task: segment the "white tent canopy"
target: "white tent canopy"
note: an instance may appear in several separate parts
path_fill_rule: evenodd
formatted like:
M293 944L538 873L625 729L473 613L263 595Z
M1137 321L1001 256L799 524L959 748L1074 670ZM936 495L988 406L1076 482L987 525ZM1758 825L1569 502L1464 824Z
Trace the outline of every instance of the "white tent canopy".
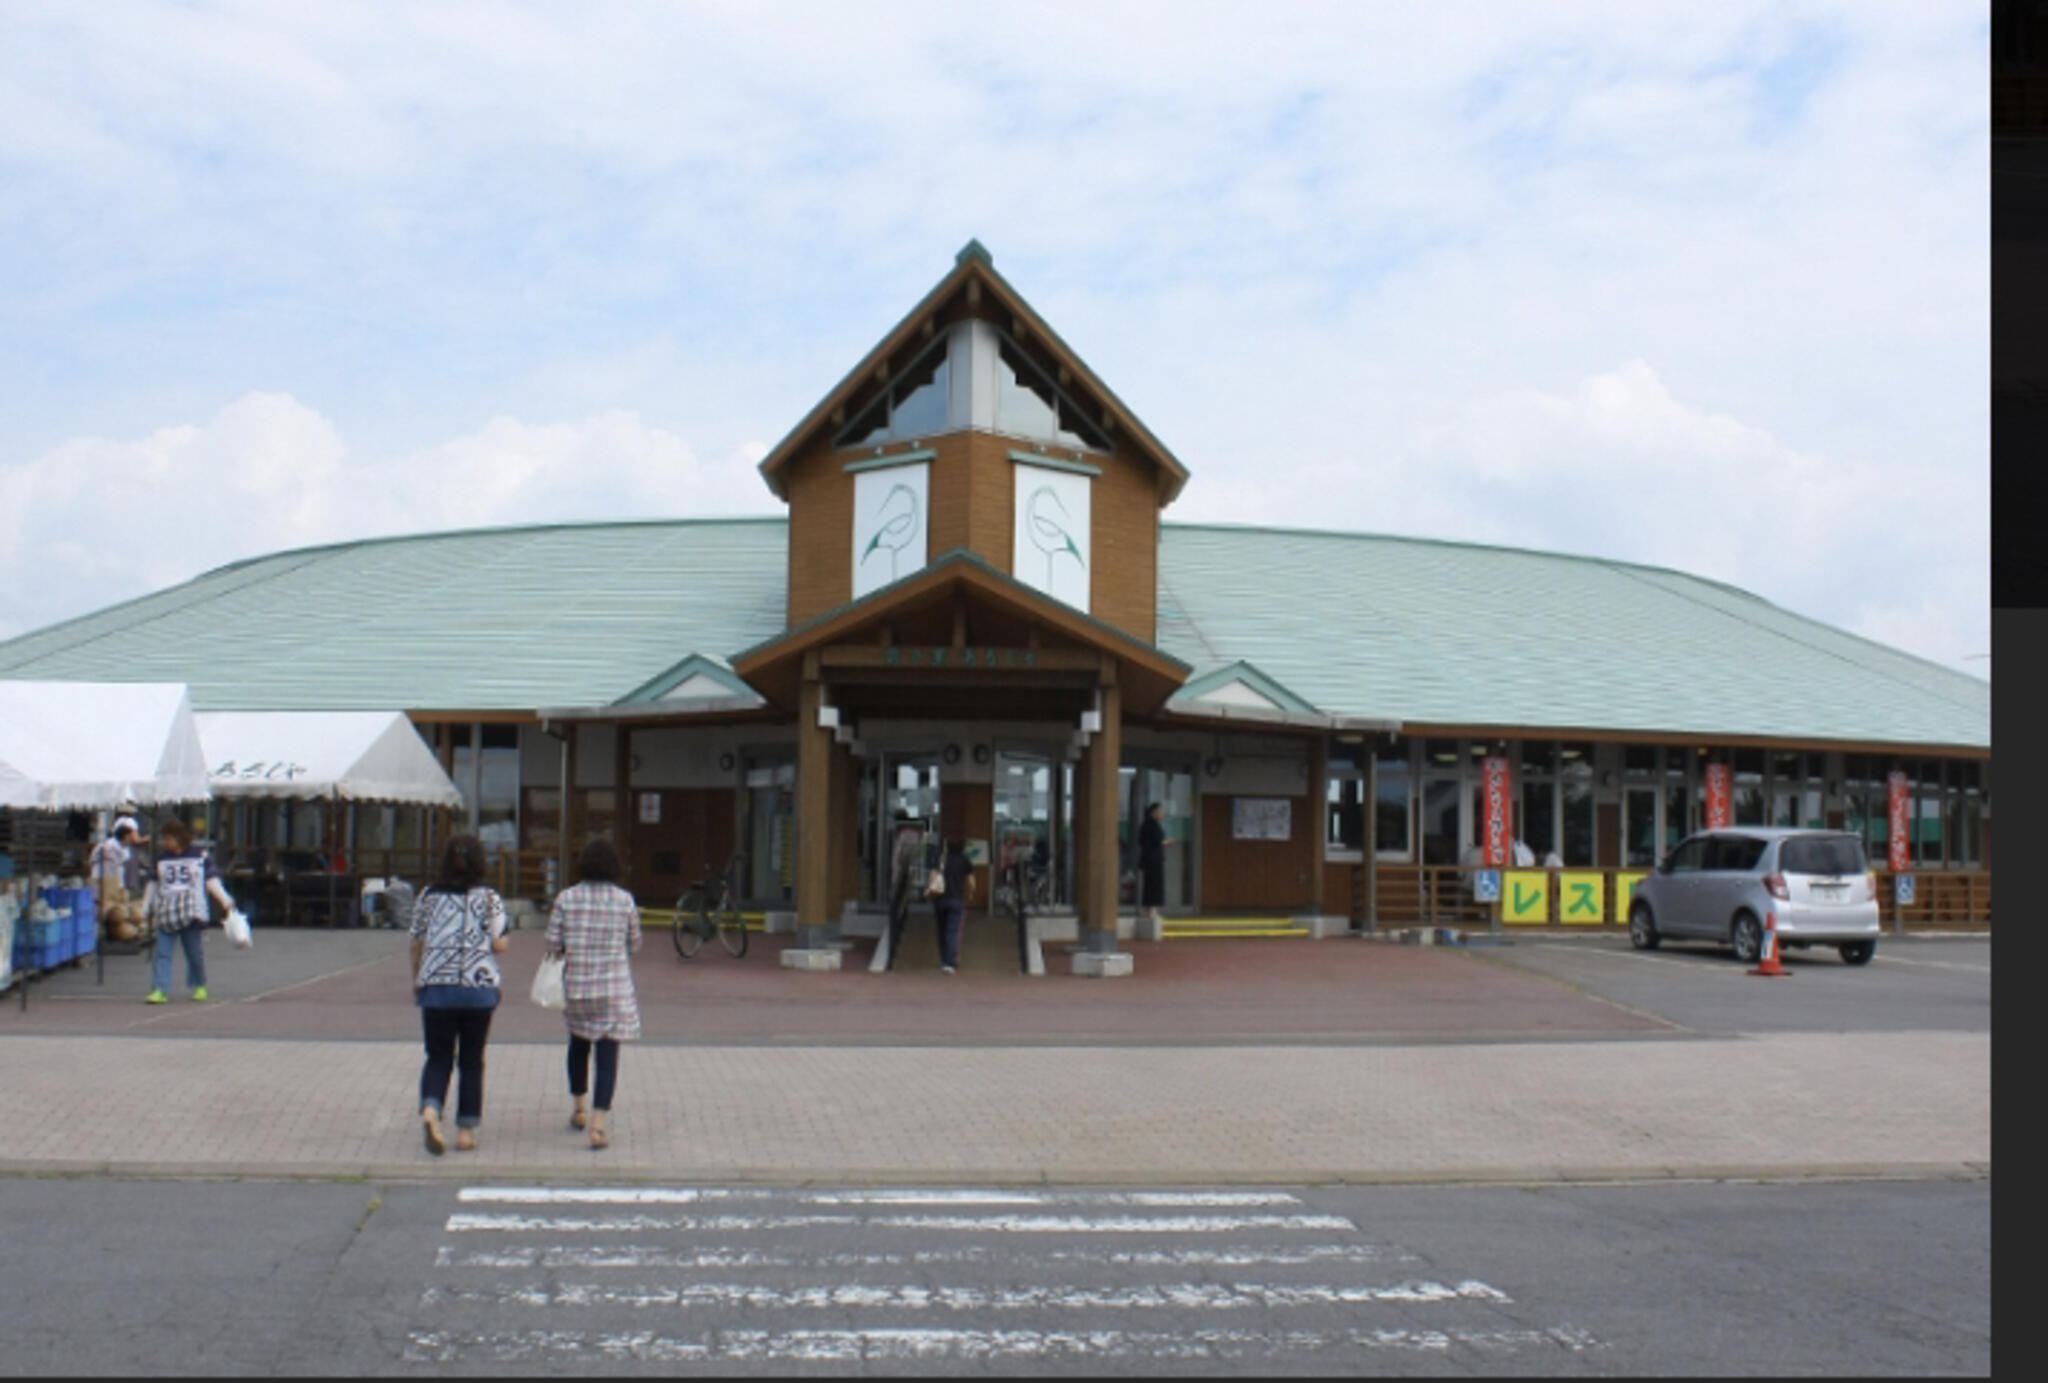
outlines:
M259 797L401 803L455 808L462 805L463 797L406 715L397 711L279 712L204 712L197 717L213 794L222 799Z
M209 795L205 757L184 683L116 683L61 681L0 681L0 807L48 811L89 810L114 807L125 801L148 805L205 800Z

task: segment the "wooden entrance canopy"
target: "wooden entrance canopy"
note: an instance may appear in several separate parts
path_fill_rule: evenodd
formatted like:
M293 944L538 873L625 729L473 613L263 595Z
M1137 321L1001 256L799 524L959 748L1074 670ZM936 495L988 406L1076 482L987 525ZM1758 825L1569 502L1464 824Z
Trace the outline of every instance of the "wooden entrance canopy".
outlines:
M808 939L828 922L852 879L847 831L833 829L834 811L852 812L857 780L842 728L867 713L926 718L1057 718L1087 737L1076 788L1080 814L1077 891L1084 926L1113 935L1117 902L1117 795L1123 714L1152 715L1183 684L1191 668L1161 651L1022 584L970 552L955 549L913 574L733 658L734 670L776 707L794 709L797 723L797 923Z

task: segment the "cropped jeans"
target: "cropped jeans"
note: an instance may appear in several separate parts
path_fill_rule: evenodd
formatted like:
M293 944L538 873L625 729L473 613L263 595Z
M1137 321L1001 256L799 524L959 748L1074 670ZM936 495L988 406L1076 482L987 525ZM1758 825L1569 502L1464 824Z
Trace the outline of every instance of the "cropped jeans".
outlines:
M195 924L178 931L158 931L155 936L152 963L152 987L155 992L169 993L173 976L174 952L181 944L184 951L188 988L195 990L206 986L206 969L200 927Z

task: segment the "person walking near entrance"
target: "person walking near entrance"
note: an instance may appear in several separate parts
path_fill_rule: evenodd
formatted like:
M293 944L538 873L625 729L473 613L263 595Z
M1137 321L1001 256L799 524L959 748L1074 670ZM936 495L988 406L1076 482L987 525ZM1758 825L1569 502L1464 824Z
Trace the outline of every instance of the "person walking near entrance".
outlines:
M1163 939L1163 921L1160 911L1164 903L1165 879L1165 845L1169 842L1162 823L1163 803L1153 802L1147 806L1139 834L1139 861L1141 880L1141 901L1146 923L1146 940L1157 941Z
M964 912L973 892L972 868L966 856L962 840L948 835L938 869L943 882L943 891L933 898L941 961L942 973L952 974L957 970Z
M426 1057L419 1084L423 1134L427 1151L439 1157L446 1147L441 1121L452 1073L459 1071L456 1149L474 1150L483 1106L484 1050L500 994L501 976L495 956L507 949L505 908L498 892L482 883L486 868L485 850L477 836L457 833L446 842L439 877L418 898L411 912L410 929L416 1003L420 1009Z
M182 819L170 818L160 829L160 851L143 902L144 915L155 934L152 968L152 988L145 1002L166 1004L173 974L173 951L182 945L191 997L196 1003L208 1000L205 960L200 933L210 920L209 899L220 903L224 911L233 911L234 904L217 875L212 860L196 847L191 829Z
M607 1122L616 1083L619 1042L639 1038L642 1023L629 959L643 941L640 913L632 894L617 884L623 867L610 839L598 836L585 846L578 859L580 882L556 896L544 938L549 953L564 955L565 1021L569 1034L566 1072L573 1103L570 1126L587 1130L591 1148L609 1147ZM590 1070L594 1053L596 1070L595 1090L590 1087Z

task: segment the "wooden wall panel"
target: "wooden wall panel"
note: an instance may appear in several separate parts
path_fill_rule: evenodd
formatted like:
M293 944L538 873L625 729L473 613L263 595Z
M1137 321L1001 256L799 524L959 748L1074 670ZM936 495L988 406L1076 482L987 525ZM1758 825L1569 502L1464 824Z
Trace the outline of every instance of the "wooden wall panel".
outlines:
M725 866L735 846L735 789L721 788L659 790L661 818L659 823L635 823L624 884L644 905L664 907L673 905L685 889L713 868ZM652 789L638 789L632 795L631 809L637 814L638 798Z
M849 601L851 593L851 565L853 477L843 471L844 460L820 448L796 458L788 467L785 481L789 505L787 620L792 627Z
M1093 531L1091 547L1094 564L1090 591L1091 615L1148 643L1155 642L1159 519L1158 498L1149 469L1130 457L1088 458L1103 467L1103 474L1095 480L1091 502Z
M1308 796L1293 797L1291 813L1292 839L1285 841L1243 841L1232 838L1232 796L1219 794L1202 796L1201 907L1205 911L1243 907L1266 909L1310 908L1313 904L1317 881L1313 877L1313 848L1309 833L1314 824Z
M1365 867L1361 864L1326 862L1323 871L1323 883L1319 911L1324 914L1339 917L1350 917L1353 906L1354 875Z

